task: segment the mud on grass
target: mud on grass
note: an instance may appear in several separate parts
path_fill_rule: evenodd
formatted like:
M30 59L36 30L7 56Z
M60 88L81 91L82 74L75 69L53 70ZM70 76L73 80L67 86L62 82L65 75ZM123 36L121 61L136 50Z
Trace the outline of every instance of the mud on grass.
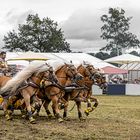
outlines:
M97 109L88 116L85 121L78 121L76 107L69 113L70 121L65 121L62 123L58 123L57 119L47 119L44 109L41 110L40 115L36 120L36 124L31 124L26 120L21 118L19 111L15 111L14 119L11 121L6 121L3 115L3 111L0 111L0 140L140 140L140 106L139 102L140 100L140 96L96 96L99 102ZM73 106L73 101L70 104L69 111ZM84 111L85 105L83 102L82 107Z

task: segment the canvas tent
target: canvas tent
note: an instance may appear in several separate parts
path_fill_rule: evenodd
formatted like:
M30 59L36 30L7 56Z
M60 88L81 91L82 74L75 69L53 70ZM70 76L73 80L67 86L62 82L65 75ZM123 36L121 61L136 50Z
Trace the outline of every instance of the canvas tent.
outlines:
M104 61L88 54L84 53L52 53L53 55L59 59L61 59L61 60L70 62L72 59L72 62L76 65L77 65L83 62L83 61L87 61L91 63L93 65L94 65L95 68L102 68L106 66L110 66L115 67L115 66ZM47 52L46 55L48 54Z
M8 59L7 61L16 61L21 60L30 61L28 62L35 60L45 61L49 59L50 58L48 58L44 55L42 54L29 51L24 53L18 55L18 56Z
M58 60L61 61L68 62L72 61L75 65L79 65L80 64L84 61L88 61L90 63L94 65L94 67L98 68L102 68L106 66L109 66L116 67L112 65L106 62L105 62L102 60L88 54L84 53L38 53L38 54L43 56L44 57L45 55L45 58L50 59ZM26 66L27 64L28 66L28 62L24 60L20 61L22 60L16 61L14 59L17 58L17 60L19 56L26 53L21 52L7 52L7 60L10 59L11 61L8 61L9 64L21 64ZM12 59L14 60L12 62Z
M129 81L133 81L135 79L139 79L140 75L140 57L132 55L133 54L125 54L118 56L107 59L104 61L107 62L121 64L120 68L127 70L128 70L128 79Z
M102 69L105 75L106 74L127 74L128 72L129 71L125 70L122 69L109 66L105 66L107 67L103 67Z
M132 55L133 54L123 54L121 55L107 59L104 61L107 62L119 64L127 64L136 62L140 62L140 57Z

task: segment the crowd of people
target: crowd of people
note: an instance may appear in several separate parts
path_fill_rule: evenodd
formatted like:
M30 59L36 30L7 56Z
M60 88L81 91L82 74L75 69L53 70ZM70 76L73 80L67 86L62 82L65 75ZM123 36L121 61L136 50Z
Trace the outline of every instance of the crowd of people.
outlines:
M140 84L140 79L129 80L126 78L122 78L118 76L114 76L116 77L110 78L109 83L112 84L124 84L128 83L135 84Z
M123 84L128 83L128 80L124 78L119 77L115 77L110 79L110 83L119 84L123 83L121 84L125 83Z

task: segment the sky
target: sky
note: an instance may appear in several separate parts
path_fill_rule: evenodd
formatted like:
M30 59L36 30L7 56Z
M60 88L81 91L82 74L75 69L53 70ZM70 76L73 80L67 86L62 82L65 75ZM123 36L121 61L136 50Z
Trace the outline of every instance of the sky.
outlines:
M0 46L4 46L3 38L9 31L16 30L19 24L24 24L28 15L31 14L38 14L40 18L48 17L58 23L59 27L61 28L64 33L66 40L70 45L71 50L75 51L90 52L95 52L106 45L107 41L100 39L101 31L101 27L103 24L99 18L104 14L108 14L108 10L110 7L115 8L119 7L125 10L126 17L133 17L130 23L130 31L137 36L140 41L140 15L139 17L140 9L140 0L5 0L1 2L0 7L1 11L0 12Z

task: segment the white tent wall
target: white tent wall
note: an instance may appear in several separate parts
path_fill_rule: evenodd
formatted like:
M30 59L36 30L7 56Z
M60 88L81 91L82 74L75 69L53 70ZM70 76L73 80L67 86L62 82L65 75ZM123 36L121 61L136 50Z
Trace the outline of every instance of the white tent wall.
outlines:
M93 85L92 88L92 95L102 95L103 94L103 90L98 86L97 85Z
M74 65L78 65L80 64L84 61L88 61L89 63L93 64L95 68L102 68L106 66L110 66L115 67L115 66L103 61L103 60L97 58L88 54L84 53L39 53L44 55L49 59L58 60L68 62L72 61ZM22 52L7 52L7 58L5 59L10 59L16 57L20 54L24 53ZM24 61L8 61L9 64L20 64L27 65L28 62Z
M17 57L19 54L20 53L14 52L7 52L6 55L6 60L8 64L11 65L20 65L27 66L28 64L28 62L26 61L7 61L9 59Z
M140 95L140 85L138 84L126 84L125 93L125 95Z

